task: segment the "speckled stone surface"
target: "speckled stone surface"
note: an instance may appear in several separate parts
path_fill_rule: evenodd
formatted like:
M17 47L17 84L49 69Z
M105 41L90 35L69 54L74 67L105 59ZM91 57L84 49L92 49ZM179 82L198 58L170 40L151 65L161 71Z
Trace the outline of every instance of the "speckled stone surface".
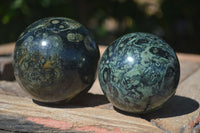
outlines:
M143 33L131 33L126 35L125 35L115 41L110 45L108 47L104 53L100 62L99 69L99 79L101 87L104 93L112 104L119 109L124 111L136 113L145 113L155 109L161 106L173 96L176 90L179 81L180 73L180 69L179 62L175 53L171 47L164 41L154 35Z
M16 79L23 89L27 91L35 100L42 102L56 102L64 100L68 100L84 90L89 89L95 80L97 67L99 58L99 51L98 47L92 39L88 33L87 29L79 23L73 20L66 18L59 17L53 18L46 18L39 20L27 27L17 40L14 52L14 67L15 75Z

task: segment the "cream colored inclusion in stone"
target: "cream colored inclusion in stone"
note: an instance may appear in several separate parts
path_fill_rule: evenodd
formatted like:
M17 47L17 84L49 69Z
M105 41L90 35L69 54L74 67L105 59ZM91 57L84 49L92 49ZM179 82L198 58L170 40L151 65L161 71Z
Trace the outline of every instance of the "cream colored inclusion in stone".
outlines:
M27 46L28 43L26 42L24 42L24 46Z
M58 24L59 22L59 20L54 20L53 19L52 24Z
M59 28L62 29L65 27L62 25L60 25Z
M67 37L68 41L73 42L79 42L83 40L83 36L81 34L77 33L71 33L67 34Z
M75 29L79 28L81 25L77 23L74 23L71 27Z
M45 38L49 35L47 33L43 33L43 38Z
M82 41L83 40L83 36L80 34L76 34L76 38L78 41Z
M68 41L69 41L73 42L75 38L75 37L74 33L70 33L66 35L68 36L67 37Z
M65 22L69 27L69 29L76 29L82 26L78 23L74 22Z
M119 47L123 47L124 45L122 42Z

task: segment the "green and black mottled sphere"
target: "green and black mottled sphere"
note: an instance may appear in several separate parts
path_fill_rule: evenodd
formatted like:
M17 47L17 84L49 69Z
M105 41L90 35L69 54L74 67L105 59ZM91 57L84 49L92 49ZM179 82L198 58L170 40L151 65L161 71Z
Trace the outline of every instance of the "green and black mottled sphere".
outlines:
M27 27L17 40L14 52L14 70L16 79L23 89L27 91L35 100L42 102L58 102L64 100L69 100L81 92L86 90L90 88L94 81L96 77L96 71L98 63L99 57L99 51L98 47L92 39L88 33L87 29L79 23L73 20L67 18L57 17L50 18L46 18L39 20Z
M176 88L178 84L180 75L180 69L179 62L175 53L171 47L164 41L154 35L143 33L132 33L123 36L115 41L110 45L108 47L104 53L100 62L99 71L99 78L100 84L104 93L110 102L117 108L124 111L136 113L145 113L155 109L161 106L167 101L175 94Z

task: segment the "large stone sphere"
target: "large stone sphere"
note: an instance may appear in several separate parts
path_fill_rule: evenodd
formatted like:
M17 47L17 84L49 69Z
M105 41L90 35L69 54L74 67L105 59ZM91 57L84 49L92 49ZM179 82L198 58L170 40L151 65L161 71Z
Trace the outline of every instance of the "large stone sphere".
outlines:
M158 37L154 35L143 33L131 33L121 37L108 46L101 59L99 69L99 79L101 87L104 93L110 102L117 108L124 111L135 113L145 113L158 108L168 101L175 93L179 80L180 73L180 69L179 62L175 53L173 49L164 41Z
M20 86L31 95L33 99L42 102L58 102L64 100L69 100L81 92L89 89L95 80L97 67L99 58L99 51L98 47L89 35L87 30L84 26L77 22L71 19L59 17L53 17L49 18L46 18L39 20L27 27L17 40L14 52L14 70L16 79Z

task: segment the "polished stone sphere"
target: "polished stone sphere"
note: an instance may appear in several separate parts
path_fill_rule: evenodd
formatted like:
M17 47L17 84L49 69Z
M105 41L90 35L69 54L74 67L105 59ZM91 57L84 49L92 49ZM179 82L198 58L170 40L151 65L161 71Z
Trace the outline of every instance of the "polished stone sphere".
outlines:
M15 76L17 81L23 89L29 93L35 101L52 103L61 101L65 100L69 100L78 94L84 91L89 89L92 85L96 77L96 71L98 63L99 57L99 51L98 47L92 39L89 34L87 30L84 26L77 22L71 19L59 17L53 17L49 18L46 18L39 20L27 27L23 33L19 37L16 43L14 54L14 63L13 61Z
M179 81L180 73L180 69L179 62L175 53L173 50L166 42L154 35L149 34L145 33L132 33L125 35L115 41L110 45L108 47L104 53L100 62L99 69L99 79L101 87L104 93L110 102L117 108L123 111L135 113L145 113L153 110L158 108L168 101L175 93Z

